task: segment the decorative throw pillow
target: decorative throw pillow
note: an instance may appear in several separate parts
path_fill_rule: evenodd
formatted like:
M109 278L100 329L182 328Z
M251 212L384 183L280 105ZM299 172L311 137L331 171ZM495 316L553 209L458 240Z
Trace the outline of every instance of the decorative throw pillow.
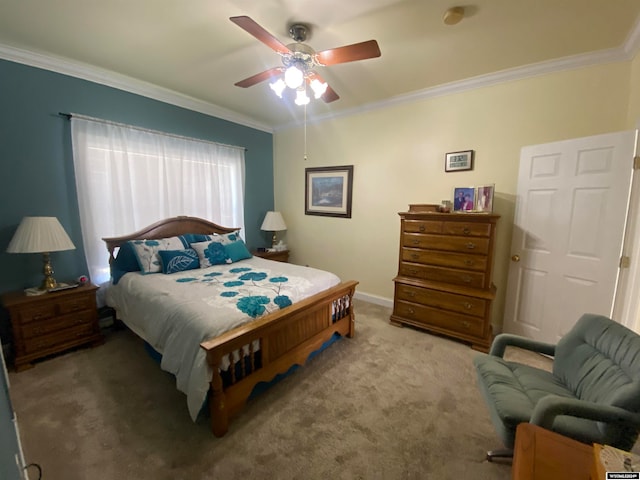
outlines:
M233 232L225 234L215 234L211 236L210 240L227 245L231 243L241 239L239 235L239 231L235 231L237 232Z
M197 252L193 249L186 249L184 250L162 250L158 252L161 262L162 272L165 274L170 274L193 269L196 269L200 267L199 258Z
M161 271L161 262L157 251L164 250L179 250L185 248L182 241L178 236L161 239L147 240L135 240L131 242L138 261L139 266L142 274L156 273Z
M192 243L203 242L212 240L212 235L202 234L188 233L186 234L180 235L180 239L181 238L185 244L185 248L190 248Z
M215 265L231 263L231 261L226 252L223 244L215 241L209 241L207 242L199 242L191 244L191 246L197 253L200 264L200 268L206 268Z
M225 245L224 246L226 253L233 263L243 259L251 258L252 255L247 248L244 242L240 238L238 240Z
M114 260L111 265L111 273L113 284L116 285L125 273L136 271L141 271L131 242L127 242L122 244L117 252Z

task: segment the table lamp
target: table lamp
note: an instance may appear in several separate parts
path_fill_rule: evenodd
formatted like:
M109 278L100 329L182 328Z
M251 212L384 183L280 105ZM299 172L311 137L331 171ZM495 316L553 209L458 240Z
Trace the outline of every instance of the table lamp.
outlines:
M273 248L276 244L276 232L286 230L287 228L283 218L280 212L274 211L268 211L265 216L264 220L261 226L261 230L265 231L269 231L273 232L272 243Z
M43 269L44 279L41 285L41 290L49 290L55 288L57 283L53 276L54 272L50 262L50 252L57 251L74 250L75 246L56 217L24 217L17 229L7 249L8 253L43 253Z

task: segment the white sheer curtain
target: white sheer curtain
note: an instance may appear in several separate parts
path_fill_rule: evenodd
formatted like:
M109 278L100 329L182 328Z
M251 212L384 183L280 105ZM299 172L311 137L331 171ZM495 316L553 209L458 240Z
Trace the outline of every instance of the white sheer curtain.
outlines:
M225 226L244 228L244 148L229 146L156 132L114 123L71 116L74 166L84 247L91 280L97 285L109 280L108 254L102 238L127 234L165 218L181 215L197 216Z

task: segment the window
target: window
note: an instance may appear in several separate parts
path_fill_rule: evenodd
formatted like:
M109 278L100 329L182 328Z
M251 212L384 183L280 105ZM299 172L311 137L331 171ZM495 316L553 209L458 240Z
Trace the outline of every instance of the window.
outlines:
M109 280L108 254L102 238L128 234L165 218L181 215L197 216L225 226L244 228L244 148L224 145L161 133L109 122L72 116L71 121L74 165L84 247L90 277L97 285Z

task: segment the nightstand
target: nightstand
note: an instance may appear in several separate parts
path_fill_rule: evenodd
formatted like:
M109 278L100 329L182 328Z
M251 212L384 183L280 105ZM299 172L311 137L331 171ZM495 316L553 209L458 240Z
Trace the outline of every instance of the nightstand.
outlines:
M94 346L102 344L104 340L99 328L96 301L96 286L89 284L75 288L28 297L24 292L13 292L2 295L1 302L9 312L12 328L15 370L20 371L33 367L32 361L52 354L58 353L73 347L90 343Z
M289 250L285 250L281 251L276 251L272 252L262 251L256 251L250 252L255 256L271 260L282 262L288 262L289 254Z

